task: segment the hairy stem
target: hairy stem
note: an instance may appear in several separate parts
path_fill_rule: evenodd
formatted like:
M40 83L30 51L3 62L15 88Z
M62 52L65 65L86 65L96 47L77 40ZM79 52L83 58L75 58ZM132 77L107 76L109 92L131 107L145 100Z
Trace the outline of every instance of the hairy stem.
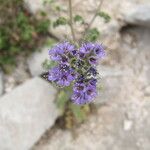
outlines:
M81 39L84 39L88 30L90 29L97 16L97 14L100 10L104 0L100 0L100 2L94 14L94 15L88 25L85 29L84 33L83 34L83 38Z
M74 43L76 40L73 26L73 21L72 8L72 0L69 0L69 9L70 23L70 27L72 35L72 36Z

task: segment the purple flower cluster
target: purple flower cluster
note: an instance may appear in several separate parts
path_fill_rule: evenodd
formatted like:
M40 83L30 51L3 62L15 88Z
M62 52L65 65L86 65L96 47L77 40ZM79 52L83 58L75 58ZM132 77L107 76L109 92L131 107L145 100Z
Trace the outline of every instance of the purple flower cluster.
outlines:
M73 86L73 93L71 98L74 103L77 104L82 105L90 102L96 97L97 93L96 89L97 77L98 74L96 68L97 63L98 65L98 60L105 56L105 52L103 47L101 44L95 43L86 43L82 44L80 48L78 48L72 44L68 42L64 42L59 44L58 44L50 50L49 51L50 58L54 61L57 62L57 65L49 71L48 80L53 82L60 86L64 87L65 86Z
M75 103L80 105L91 102L93 99L94 98L95 98L97 94L96 89L96 84L97 80L95 79L90 79L88 82L84 83L78 82L74 84L73 91L72 99Z

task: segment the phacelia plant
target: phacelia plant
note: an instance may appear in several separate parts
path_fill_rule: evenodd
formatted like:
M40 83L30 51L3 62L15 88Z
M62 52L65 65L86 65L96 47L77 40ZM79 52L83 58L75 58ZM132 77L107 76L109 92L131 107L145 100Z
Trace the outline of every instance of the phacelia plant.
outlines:
M96 97L97 93L96 87L97 81L97 77L98 73L96 67L98 63L99 60L105 56L105 52L103 47L101 44L88 42L83 44L78 49L75 45L68 43L70 42L62 42L64 43L60 43L55 46L50 50L49 49L49 54L51 59L56 62L57 65L50 69L48 76L48 80L53 82L57 85L61 87L70 86L72 86L72 93L71 100L76 104L82 105L90 102Z
M42 75L50 82L58 87L58 93L56 99L56 103L58 107L62 110L62 114L65 121L65 126L70 129L73 123L74 125L74 119L79 122L84 121L87 115L90 111L91 106L90 104L96 97L98 93L98 84L99 74L97 70L97 66L99 62L106 54L105 48L102 43L97 42L100 35L99 31L96 27L92 28L92 25L96 17L102 17L107 24L110 20L110 16L106 13L101 11L100 10L103 0L101 0L95 11L95 13L89 22L86 22L83 17L78 14L74 15L72 8L72 0L68 0L68 17L64 16L60 16L62 8L57 5L58 4L54 5L55 1L49 0L53 10L55 7L57 12L59 10L59 18L56 17L54 22L52 22L52 29L64 25L70 27L72 38L68 39L64 38L65 42L61 42L52 47L49 51L49 57L50 59L44 62L45 68L49 70L47 73ZM75 30L75 26L77 22L84 28L84 30L81 35L81 37L76 38Z

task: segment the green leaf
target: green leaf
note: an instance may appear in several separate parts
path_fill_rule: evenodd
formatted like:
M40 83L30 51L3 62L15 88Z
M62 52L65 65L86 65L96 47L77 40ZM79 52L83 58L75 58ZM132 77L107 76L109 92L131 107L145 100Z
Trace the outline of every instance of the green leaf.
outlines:
M40 11L40 15L43 17L46 17L47 15L48 14L44 11Z
M101 13L100 11L97 15L103 18L104 18L105 22L106 23L110 22L111 18L106 12L101 11Z
M60 6L56 5L55 7L56 11L61 11L62 9Z
M100 33L97 28L94 28L90 29L87 33L86 41L87 40L93 42L95 42L98 38L100 35Z
M74 22L80 22L82 25L84 22L84 20L82 16L78 15L77 14L74 18Z
M49 70L50 69L56 65L56 62L46 59L42 64L42 65L45 70Z
M43 0L43 5L51 4L54 3L54 0Z
M65 91L61 90L63 91L60 91L57 98L56 103L59 109L60 108L62 111L63 112L64 111L66 103L69 99L69 98Z
M6 63L4 64L9 64L13 65L15 62L15 58L8 56L3 56L1 57L0 55L0 63L1 65L4 61Z
M54 39L50 38L49 38L45 41L45 45L51 48L56 42Z
M20 12L17 17L16 20L18 26L22 27L24 24L28 24L28 19L23 12Z
M80 123L84 121L86 117L85 113L82 109L82 107L74 104L70 104L72 105L70 106L73 113L77 121Z
M51 22L49 21L51 20L46 19L48 20L41 20L37 25L37 30L36 28L37 32L41 33L45 33L48 32L48 28L49 28Z
M60 26L60 25L64 25L68 24L68 23L67 19L63 17L59 17L56 21L53 22L53 26L54 28Z
M21 38L25 41L30 41L32 38L32 34L34 31L34 27L30 25L26 25L24 29L22 29Z

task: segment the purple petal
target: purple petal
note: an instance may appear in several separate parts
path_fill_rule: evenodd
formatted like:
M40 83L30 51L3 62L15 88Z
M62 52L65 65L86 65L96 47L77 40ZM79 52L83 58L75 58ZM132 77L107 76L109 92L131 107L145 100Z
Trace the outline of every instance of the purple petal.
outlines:
M101 44L95 44L94 48L94 52L96 55L97 56L100 58L103 58L106 54L104 48Z
M96 57L91 56L89 59L89 63L92 65L96 65L98 62Z

